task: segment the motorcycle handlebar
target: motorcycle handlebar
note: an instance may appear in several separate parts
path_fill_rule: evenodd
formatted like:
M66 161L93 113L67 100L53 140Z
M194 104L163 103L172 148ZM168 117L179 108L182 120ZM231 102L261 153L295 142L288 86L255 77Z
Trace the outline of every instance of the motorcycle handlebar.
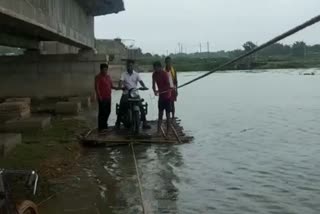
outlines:
M144 91L150 90L148 88L140 87L139 90Z
M138 88L137 89L141 91L146 91L150 89L146 87L147 88L142 87ZM128 90L124 87L120 89L124 90ZM127 91L135 90L134 89L134 88L131 89Z

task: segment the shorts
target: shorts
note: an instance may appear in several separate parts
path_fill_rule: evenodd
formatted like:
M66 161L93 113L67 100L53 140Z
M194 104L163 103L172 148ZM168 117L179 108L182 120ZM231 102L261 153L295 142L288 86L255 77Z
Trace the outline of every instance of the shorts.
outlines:
M171 95L171 102L176 102L177 100L177 91L176 90L172 90Z
M163 112L165 109L166 113L170 113L171 111L171 100L169 99L163 100L159 99L158 104L158 106L159 112Z

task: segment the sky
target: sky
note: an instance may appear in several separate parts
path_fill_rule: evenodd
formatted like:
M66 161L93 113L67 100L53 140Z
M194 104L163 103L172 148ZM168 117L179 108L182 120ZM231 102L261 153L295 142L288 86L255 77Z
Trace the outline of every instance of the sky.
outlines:
M142 48L143 52L148 52L156 54L176 53L179 49L179 42L183 47L183 51L188 53L193 52L199 52L201 43L202 51L207 51L208 42L210 51L227 50L239 49L247 41L253 41L254 43L261 44L297 25L301 24L313 17L320 14L320 0L124 0L126 10L117 14L95 17L95 32L96 38L105 39L110 39L118 37L126 40L126 44ZM309 44L315 44L320 43L320 23L319 23L283 41L283 43L291 44L295 41L304 41Z

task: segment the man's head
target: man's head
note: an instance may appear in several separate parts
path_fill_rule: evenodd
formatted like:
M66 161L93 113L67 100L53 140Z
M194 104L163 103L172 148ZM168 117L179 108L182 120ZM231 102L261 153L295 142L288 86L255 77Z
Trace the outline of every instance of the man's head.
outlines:
M104 63L100 64L100 73L105 74L107 74L108 70L108 64Z
M130 73L132 73L134 69L134 60L127 60L127 71Z
M172 65L172 61L171 57L166 57L165 59L165 63L167 67L171 67Z
M156 72L161 71L163 70L162 65L160 61L157 61L153 63L153 67Z

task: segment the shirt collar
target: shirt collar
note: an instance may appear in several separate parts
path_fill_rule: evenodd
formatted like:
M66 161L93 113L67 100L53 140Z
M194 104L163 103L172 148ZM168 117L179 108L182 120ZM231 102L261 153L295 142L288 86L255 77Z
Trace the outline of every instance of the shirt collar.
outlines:
M127 71L126 72L127 74L131 76L132 75L136 72L133 70L131 74Z

